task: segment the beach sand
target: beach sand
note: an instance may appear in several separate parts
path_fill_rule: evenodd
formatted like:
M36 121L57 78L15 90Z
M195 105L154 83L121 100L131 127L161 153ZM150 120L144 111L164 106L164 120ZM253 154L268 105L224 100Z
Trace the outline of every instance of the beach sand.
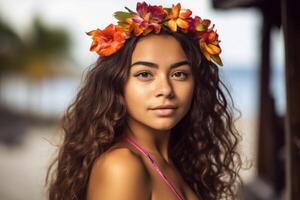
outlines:
M1 144L0 149L0 198L2 200L41 200L46 199L45 196L44 186L46 171L49 164L56 150L55 146L51 145L47 140L58 140L54 137L57 132L57 127L32 127L27 133L21 146L11 147Z

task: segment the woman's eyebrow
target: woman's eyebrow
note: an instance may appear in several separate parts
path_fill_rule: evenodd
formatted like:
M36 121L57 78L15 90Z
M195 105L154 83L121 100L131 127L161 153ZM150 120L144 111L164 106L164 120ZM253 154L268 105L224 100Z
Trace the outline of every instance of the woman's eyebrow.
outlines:
M138 61L136 62L130 65L132 66L129 67L132 67L136 65L142 65L153 68L158 68L158 64L146 61ZM175 68L183 65L187 65L191 66L190 62L186 60L182 61L181 61L170 65L171 68Z

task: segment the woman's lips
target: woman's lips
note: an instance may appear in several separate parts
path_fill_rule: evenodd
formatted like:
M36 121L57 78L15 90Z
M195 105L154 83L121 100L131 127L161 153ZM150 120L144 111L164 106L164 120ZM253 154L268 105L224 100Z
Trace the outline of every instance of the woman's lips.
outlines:
M159 116L170 116L175 113L176 108L163 108L161 109L151 109L150 111Z

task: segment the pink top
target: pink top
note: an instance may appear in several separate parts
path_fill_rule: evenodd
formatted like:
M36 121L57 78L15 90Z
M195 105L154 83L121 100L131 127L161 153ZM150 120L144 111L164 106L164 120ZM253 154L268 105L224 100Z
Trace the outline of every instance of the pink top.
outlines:
M163 174L155 160L153 159L152 155L140 146L127 136L124 136L124 139L135 148L148 158L151 162L154 168L158 173L164 181L175 194L178 200L184 200L184 198L178 193L176 189L164 174Z

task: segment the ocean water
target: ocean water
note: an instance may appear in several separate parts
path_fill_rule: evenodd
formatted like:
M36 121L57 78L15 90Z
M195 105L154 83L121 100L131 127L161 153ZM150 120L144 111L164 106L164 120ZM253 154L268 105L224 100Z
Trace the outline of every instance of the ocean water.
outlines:
M220 75L222 80L230 90L234 102L237 108L241 111L244 116L248 116L255 117L258 111L259 86L260 86L259 79L259 73L258 69L250 68L237 68L235 69L225 69L220 71ZM271 93L275 100L275 108L277 112L281 115L285 114L286 108L285 77L284 70L279 68L275 68L271 73L270 82L270 89Z
M75 97L75 96L80 84L79 78L77 79L65 77L58 77L49 79L39 82L30 81L22 77L13 76L2 79L0 91L0 100L7 106L20 111L32 112L38 114L48 116L61 116L67 107ZM243 117L255 117L257 113L258 98L259 92L258 85L259 87L258 71L254 68L222 68L220 71L221 78L229 90L233 98L235 105L241 112ZM286 109L285 102L285 91L284 70L276 68L273 72L271 78L271 91L275 98L276 109L279 114L284 114Z

